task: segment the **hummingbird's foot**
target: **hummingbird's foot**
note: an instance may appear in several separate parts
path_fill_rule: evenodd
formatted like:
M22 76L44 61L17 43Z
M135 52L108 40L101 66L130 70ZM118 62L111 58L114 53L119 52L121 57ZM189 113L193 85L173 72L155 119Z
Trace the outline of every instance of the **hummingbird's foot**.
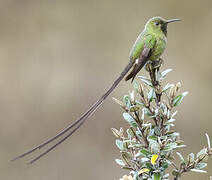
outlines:
M160 60L152 61L152 65L154 69L159 69L160 68L163 63L164 65L164 60L161 58L158 59Z
M152 63L152 61L150 60L146 62L145 67L145 68L147 72L151 72L153 68Z
M154 69L156 69L158 71L162 64L164 64L164 60L160 58L158 60L154 60L154 61L151 60L147 61L146 65L145 66L146 71L150 72L151 71Z

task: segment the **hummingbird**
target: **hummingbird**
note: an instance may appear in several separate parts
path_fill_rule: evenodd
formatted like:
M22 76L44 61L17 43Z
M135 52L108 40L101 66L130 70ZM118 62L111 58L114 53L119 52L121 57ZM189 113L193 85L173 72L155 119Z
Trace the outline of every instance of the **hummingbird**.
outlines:
M38 160L45 155L54 149L68 138L81 127L90 116L102 105L105 100L112 92L117 86L120 82L125 76L125 81L131 80L132 83L137 74L144 66L148 61L152 61L152 62L156 61L160 58L164 51L166 47L167 41L167 28L168 24L173 22L180 21L180 19L173 19L167 20L161 17L154 17L149 19L145 25L144 30L140 33L135 42L130 52L129 58L129 62L119 76L114 82L110 88L80 117L56 135L48 139L44 142L20 155L11 160L12 161L22 158L44 147L57 139L62 136L62 138L53 145L36 157L27 164L31 164ZM131 71L128 75L128 73L131 69Z

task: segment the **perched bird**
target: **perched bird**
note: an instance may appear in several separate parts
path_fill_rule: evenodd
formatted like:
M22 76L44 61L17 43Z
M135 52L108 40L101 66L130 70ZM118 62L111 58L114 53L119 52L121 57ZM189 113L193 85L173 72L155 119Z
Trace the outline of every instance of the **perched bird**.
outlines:
M55 136L49 139L41 144L26 152L12 159L12 161L19 159L25 156L30 154L38 149L40 149L60 137L64 135L64 137L57 142L57 143L50 147L45 151L35 158L28 163L31 164L39 159L63 142L69 137L78 129L79 129L89 116L91 116L111 93L125 76L129 71L132 67L132 71L126 76L125 80L127 81L131 79L132 82L140 70L141 70L148 60L153 61L158 60L164 51L166 47L167 37L167 25L172 22L179 21L181 20L177 19L166 20L160 17L154 17L149 19L145 26L144 30L140 34L134 44L130 52L129 60L130 61L121 73L119 77L115 80L111 87L107 90L105 94L98 99L82 116L60 132Z

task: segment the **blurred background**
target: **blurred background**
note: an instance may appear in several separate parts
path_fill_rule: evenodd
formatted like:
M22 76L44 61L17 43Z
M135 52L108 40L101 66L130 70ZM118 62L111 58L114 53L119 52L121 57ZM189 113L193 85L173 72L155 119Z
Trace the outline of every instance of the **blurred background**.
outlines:
M188 146L184 151L185 155L191 152L197 153L206 143L205 133L207 132L212 138L212 113L211 109L212 95L212 72L211 37L212 25L211 21L212 15L212 0L194 1L190 0L184 1L172 1L168 0L158 1L130 0L42 0L0 0L0 179L9 180L68 180L72 179L81 180L102 179L100 180L118 179L127 172L123 170L115 163L114 159L119 157L119 153L114 144L115 137L111 133L110 127L125 127L126 123L122 118L122 111L118 105L112 101L112 96L121 99L132 85L128 82L122 82L104 104L78 132L48 155L29 167L25 163L29 158L12 163L8 162L13 157L40 143L44 140L54 135L82 114L109 86L129 61L128 56L131 46L149 18L157 15L167 18L181 18L182 22L169 25L168 38L168 45L163 57L165 61L163 69L174 68L166 80L173 83L182 82L182 91L186 90L190 92L179 109L175 129L181 133L181 137ZM207 168L208 174L189 173L184 175L182 179L192 180L207 179L212 175L212 158Z

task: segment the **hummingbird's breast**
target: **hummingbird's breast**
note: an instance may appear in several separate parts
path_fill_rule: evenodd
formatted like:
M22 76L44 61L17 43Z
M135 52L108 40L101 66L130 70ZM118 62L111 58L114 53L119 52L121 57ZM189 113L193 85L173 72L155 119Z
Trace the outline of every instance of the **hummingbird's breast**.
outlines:
M158 60L163 53L166 47L167 40L165 36L161 37L156 37L156 43L153 49L152 50L151 55L149 59L152 60Z

